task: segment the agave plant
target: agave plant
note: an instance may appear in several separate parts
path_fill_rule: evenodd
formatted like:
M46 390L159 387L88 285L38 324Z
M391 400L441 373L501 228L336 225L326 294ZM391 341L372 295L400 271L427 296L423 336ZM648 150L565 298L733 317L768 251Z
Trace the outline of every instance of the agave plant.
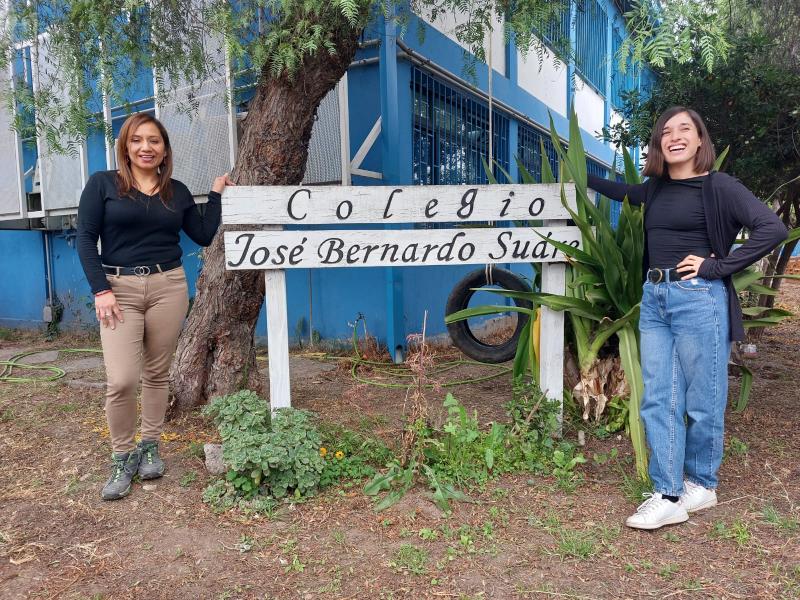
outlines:
M491 290L500 295L526 299L534 303L534 310L509 306L487 306L471 308L446 316L446 322L509 310L526 313L533 317L520 339L514 372L515 377L529 371L535 378L537 371L535 330L537 323L535 306L543 305L554 310L565 310L569 316L572 339L580 372L580 381L572 393L584 400L584 413L593 404L595 414L600 414L609 398L627 394L629 400L628 425L636 455L637 472L641 478L647 478L647 454L643 427L638 413L643 391L637 330L642 281L641 264L644 245L642 210L624 201L616 232L610 224L607 201L596 207L587 186L586 158L577 118L573 110L570 119L569 146L564 148L551 120L551 138L560 161L562 182L574 181L576 193L576 212L570 208L562 187L562 201L582 235L582 250L554 242L568 259L565 295L530 292L525 293ZM598 357L613 337L618 338L619 360ZM632 183L639 182L639 176L628 153L624 156L626 177ZM542 162L542 182L549 183L556 181L545 157ZM529 173L522 168L523 181L534 182Z

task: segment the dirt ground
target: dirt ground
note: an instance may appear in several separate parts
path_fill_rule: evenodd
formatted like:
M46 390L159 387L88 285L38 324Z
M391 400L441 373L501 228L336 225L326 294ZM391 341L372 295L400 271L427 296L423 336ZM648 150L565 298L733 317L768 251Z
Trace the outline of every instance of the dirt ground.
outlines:
M162 446L169 470L164 478L145 486L137 482L131 496L119 502L101 502L98 490L108 475L108 440L102 404L103 369L97 355L60 353L56 363L66 370L65 378L47 384L0 383L0 598L103 598L229 599L240 598L486 598L800 598L800 463L797 367L800 350L800 318L767 331L751 364L755 377L750 404L742 414L727 412L726 456L721 471L720 506L695 515L685 524L652 532L626 529L622 521L636 506L625 494L624 474L632 474L630 442L625 438L586 436L584 482L570 493L557 488L554 478L520 475L502 478L471 494L474 503L457 503L451 516L442 516L419 487L391 509L377 514L359 485L332 489L306 503L282 506L272 517L213 513L200 497L211 478L204 468L199 444L215 438L214 427L196 413L168 423ZM354 382L349 371L300 354L293 358L293 395L296 405L351 428L378 435L391 443L400 436L405 391ZM469 409L476 409L482 422L500 419L511 390L507 374L477 383L450 388ZM0 360L25 350L96 346L96 341L63 336L50 343L30 333L0 341ZM800 313L800 283L786 281L778 303ZM444 373L445 382L491 374L492 369L471 366ZM577 439L580 422L565 428L567 438ZM738 398L739 380L731 377L731 398ZM614 447L619 456L604 461Z

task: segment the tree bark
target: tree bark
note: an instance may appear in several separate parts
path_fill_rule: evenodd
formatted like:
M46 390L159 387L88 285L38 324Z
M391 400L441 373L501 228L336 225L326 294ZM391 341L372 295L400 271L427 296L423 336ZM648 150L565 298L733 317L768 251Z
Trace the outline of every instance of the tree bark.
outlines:
M182 412L204 404L214 397L247 388L264 395L265 383L259 374L255 358L254 331L264 298L263 271L225 271L223 231L236 229L221 227L212 243L203 253L203 269L198 281L194 303L177 348L170 375L174 397L170 406L170 413ZM312 128L320 102L342 77L354 57L360 32L343 23L337 32L336 54L332 55L323 49L306 58L294 77L271 77L266 64L254 98L250 102L232 180L241 185L294 185L302 182ZM255 229L241 225L238 229Z

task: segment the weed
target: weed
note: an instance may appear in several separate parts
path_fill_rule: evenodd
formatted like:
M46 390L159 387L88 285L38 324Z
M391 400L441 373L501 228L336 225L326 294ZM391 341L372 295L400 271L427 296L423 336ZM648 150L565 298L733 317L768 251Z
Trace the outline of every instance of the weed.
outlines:
M652 492L652 483L649 479L643 480L634 475L629 475L621 465L619 465L619 470L622 480L621 485L621 489L625 498L637 505L643 501L644 494Z
M427 565L429 558L429 554L426 550L417 547L411 544L403 544L396 552L389 566L399 572L405 572L417 575L424 575L427 571Z
M334 530L331 534L331 536L336 543L342 546L346 545L345 544L345 533L339 530Z
M617 448L613 448L607 453L594 453L593 458L594 464L602 465L614 460L618 457L618 452Z
M566 529L560 532L560 539L557 546L557 554L563 558L570 557L580 559L586 559L593 556L596 552L596 542L590 534L575 530Z
M73 475L68 481L65 487L64 493L67 495L70 495L76 492L80 486L80 481L78 477Z
M751 536L748 524L740 518L738 516L729 527L724 521L715 521L709 534L710 537L718 539L729 539L735 541L739 547L743 547L749 543Z
M340 591L341 587L342 579L341 568L335 565L332 570L333 572L331 581L327 584L319 589L319 594L336 594Z
M557 450L554 451L552 458L554 465L552 473L556 478L559 487L566 491L573 491L575 488L580 478L574 470L577 465L587 462L582 453L574 454L575 446L566 442L562 442Z
M679 569L678 565L670 563L666 565L659 570L659 576L665 579L672 579L675 574Z
M687 580L682 584L683 589L690 591L699 591L703 588L702 584L699 579L691 578Z
M186 449L187 454L192 457L197 458L204 459L205 457L204 444L200 442L195 441L191 441Z
M7 408L0 412L0 423L4 423L9 422L15 419L17 415L11 408Z
M15 330L4 327L0 327L0 341L11 341L15 339L17 335L17 333Z
M422 528L418 533L419 538L425 541L432 541L438 539L439 532L435 529L426 528Z
M196 481L198 476L196 471L190 470L183 474L180 480L179 485L184 488L189 486L195 481Z
M769 505L764 507L762 514L763 521L768 524L775 526L782 531L788 533L796 531L800 525L800 524L796 518L782 516L773 506Z
M247 553L252 549L255 544L255 540L251 537L243 534L240 538L238 542L233 547L241 553Z
M408 528L406 527L402 527L399 533L399 537L403 538L407 538L412 536L413 535L412 531Z
M304 572L306 565L302 563L297 554L293 554L292 557L291 562L284 568L284 572L287 573L293 572L300 573Z
M723 456L723 460L731 456L746 456L749 452L749 446L745 442L734 436L732 436L729 440L727 447L724 452Z
M668 532L664 534L663 539L666 541L674 543L680 542L681 540L679 536L672 532Z

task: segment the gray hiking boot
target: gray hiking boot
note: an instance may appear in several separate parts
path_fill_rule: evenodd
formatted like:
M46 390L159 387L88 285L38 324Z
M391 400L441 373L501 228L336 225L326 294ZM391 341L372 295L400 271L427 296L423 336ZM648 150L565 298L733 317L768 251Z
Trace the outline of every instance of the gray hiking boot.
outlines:
M126 496L130 493L132 485L132 481L137 472L140 458L139 450L137 449L128 453L112 453L112 473L110 478L102 489L101 494L102 499L107 500L113 500L120 499Z
M164 475L165 469L165 465L159 455L157 440L142 440L138 445L137 449L140 453L141 457L138 468L138 474L142 480L156 479Z

